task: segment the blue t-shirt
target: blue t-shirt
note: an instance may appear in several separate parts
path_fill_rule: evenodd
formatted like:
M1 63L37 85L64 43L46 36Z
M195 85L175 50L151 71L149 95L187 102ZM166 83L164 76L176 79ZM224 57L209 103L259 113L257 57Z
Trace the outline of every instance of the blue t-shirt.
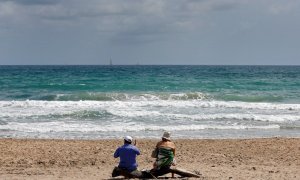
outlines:
M118 167L126 169L129 171L132 171L136 169L138 165L136 162L136 156L141 154L138 148L130 144L124 144L124 145L120 147L115 151L114 156L116 158L120 157L119 167L118 165Z

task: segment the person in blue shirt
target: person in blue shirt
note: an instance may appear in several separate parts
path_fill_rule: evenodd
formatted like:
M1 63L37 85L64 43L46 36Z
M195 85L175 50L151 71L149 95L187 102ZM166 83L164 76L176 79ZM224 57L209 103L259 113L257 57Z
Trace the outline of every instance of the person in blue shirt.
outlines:
M132 145L132 137L128 136L124 137L124 145L120 147L118 147L114 154L114 158L120 158L120 161L117 169L115 168L112 174L113 177L120 175L128 176L137 177L141 175L140 173L142 173L137 170L138 165L136 161L136 157L141 154L140 153L139 149L136 146Z

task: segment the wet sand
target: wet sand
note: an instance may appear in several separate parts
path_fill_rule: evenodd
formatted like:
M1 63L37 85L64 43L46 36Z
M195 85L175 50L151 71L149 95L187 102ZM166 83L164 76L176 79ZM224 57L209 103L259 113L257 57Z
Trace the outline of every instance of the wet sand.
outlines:
M261 139L254 139L204 140L200 139L194 140L174 140L177 147L176 154L177 165L179 168L188 169L195 172L201 173L201 179L290 179L300 179L300 138L263 138ZM0 179L96 179L111 179L111 172L114 166L118 165L118 159L113 159L113 154L116 148L122 144L123 140L49 140L27 139L0 139ZM142 154L138 157L139 169L151 169L154 160L150 157L152 149L158 140L144 139L138 139L137 144Z

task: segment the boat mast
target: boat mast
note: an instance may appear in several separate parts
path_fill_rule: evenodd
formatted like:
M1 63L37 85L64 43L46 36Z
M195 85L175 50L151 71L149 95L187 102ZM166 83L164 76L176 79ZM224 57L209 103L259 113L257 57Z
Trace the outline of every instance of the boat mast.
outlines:
M110 57L110 66L114 65L112 63L112 59Z

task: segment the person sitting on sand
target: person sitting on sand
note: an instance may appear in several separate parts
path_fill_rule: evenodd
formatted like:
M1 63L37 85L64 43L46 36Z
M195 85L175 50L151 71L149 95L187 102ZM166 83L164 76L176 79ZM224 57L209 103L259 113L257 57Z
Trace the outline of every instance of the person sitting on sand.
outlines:
M118 147L114 154L114 158L120 158L120 161L118 167L113 170L112 175L114 177L121 175L133 177L137 177L141 175L139 171L137 171L137 167L138 165L136 161L137 154L138 155L140 155L140 152L138 148L134 145L132 145L132 137L128 136L127 136L125 137L124 138L124 145L120 147Z
M152 154L152 157L157 159L156 160L154 163L154 166L151 172L153 175L158 176L168 173L170 169L171 165L175 165L175 158L174 160L175 154L175 148L176 150L175 144L171 141L170 136L170 132L164 132L161 141L157 143L156 147Z

